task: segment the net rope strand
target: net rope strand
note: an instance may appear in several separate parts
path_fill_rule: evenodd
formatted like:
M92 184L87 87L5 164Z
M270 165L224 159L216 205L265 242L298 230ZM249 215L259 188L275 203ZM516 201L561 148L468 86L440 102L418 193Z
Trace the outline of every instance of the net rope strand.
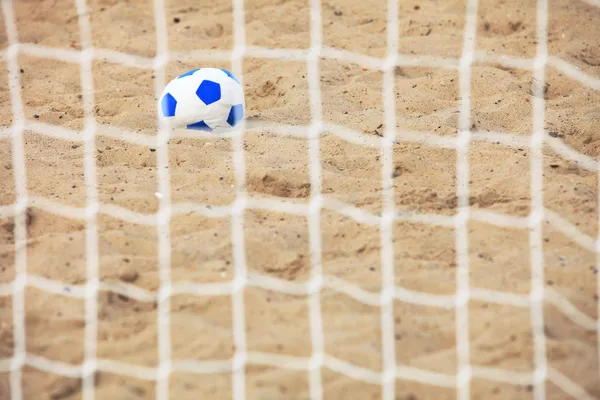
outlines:
M259 364L309 372L310 399L322 399L323 393L320 369L325 367L358 380L382 385L382 398L393 399L396 378L456 389L459 398L468 399L471 377L522 385L533 384L536 400L545 398L545 378L575 398L592 398L581 386L547 364L542 305L549 303L583 329L600 333L600 319L591 319L557 291L544 287L541 223L545 222L596 255L600 266L600 235L595 239L543 205L543 146L548 146L558 155L600 175L599 162L545 133L543 85L534 86L532 135L530 139L508 132L471 132L469 124L470 104L470 67L473 62L484 61L531 71L538 82L544 82L545 66L550 66L593 90L600 90L600 78L592 77L561 58L548 55L548 0L537 0L537 46L535 59L501 56L474 51L477 0L468 1L462 57L458 59L398 54L398 0L388 0L388 52L384 60L322 45L321 1L311 0L311 49L269 49L245 44L244 0L233 1L234 53L222 51L169 52L164 0L154 0L157 57L149 58L93 47L87 0L76 0L82 48L79 52L19 42L13 0L1 0L9 47L0 56L7 64L13 120L11 127L0 130L0 139L11 140L16 197L15 204L0 207L0 217L15 219L15 281L0 285L0 295L12 297L14 348L13 357L0 360L0 371L10 372L11 400L23 399L22 368L26 365L63 376L81 377L84 400L94 400L94 372L104 371L156 382L158 399L169 399L169 381L171 372L206 373L232 372L234 398L245 399L245 364ZM303 61L308 64L311 113L311 125L301 126L244 121L231 135L237 187L237 198L231 206L216 206L194 203L171 203L167 144L170 137L214 138L206 133L168 132L160 127L157 138L97 123L93 115L94 95L92 61L102 59L125 66L153 70L156 76L154 93L160 94L164 85L167 61L231 61L234 74L243 82L242 63L245 56L268 59ZM459 209L455 216L394 211L392 174L394 142L420 143L433 147L456 149ZM394 69L397 65L453 69L462 74L459 137L451 138L428 132L397 131L395 127ZM311 281L302 284L247 272L245 255L243 216L246 209L259 209L306 216L309 222L311 254ZM471 210L468 203L468 146L473 140L531 149L531 214L525 218L481 210ZM308 138L312 194L308 205L246 194L243 132L264 132ZM210 284L172 283L170 279L170 217L191 211L213 218L231 217L235 275L231 282ZM393 250L393 222L406 221L435 226L456 227L457 265L457 290L455 295L439 295L409 290L395 285ZM503 227L530 228L532 286L529 296L470 287L468 279L468 249L466 221L475 220ZM469 299L530 309L534 341L534 371L520 372L470 365L467 307ZM382 138L365 135L354 130L322 121L319 59L344 61L382 72L386 131ZM159 211L155 214L141 214L121 207L98 202L94 139L99 135L157 149ZM307 296L313 352L310 358L247 351L243 292L246 286ZM158 347L159 365L155 369L97 357L97 292L109 291L147 302L158 301L159 342ZM171 355L170 332L170 297L181 294L204 296L228 295L232 297L235 354L232 360L174 360ZM26 120L20 91L19 54L80 64L85 124L83 132ZM395 357L393 301L456 310L458 374L452 375L401 365ZM325 132L357 145L381 148L382 156L383 213L377 215L321 194L319 138ZM321 209L335 211L364 224L381 228L382 292L373 293L322 271L320 225ZM71 286L27 272L26 209L32 206L53 214L86 222L86 284ZM98 281L98 213L133 223L157 227L161 286L155 293L130 284ZM27 353L25 343L25 287L85 300L84 362L79 366ZM360 367L325 353L319 291L324 287L381 309L382 347L382 372ZM28 195L23 135L25 131L84 144L85 208L67 206L45 198ZM585 0L590 5L600 6L595 0ZM600 273L596 283L600 292Z
M246 262L244 222L244 214L247 207L247 198L246 175L243 133L246 127L246 122L243 118L237 126L240 133L232 138L232 146L234 170L236 185L236 197L233 205L231 223L234 267L234 291L232 295L232 316L233 338L235 349L235 354L233 358L233 368L232 391L234 400L241 400L245 398L246 390L246 381L245 370L248 360L248 356L246 336L246 325L244 297L248 281L248 274ZM246 55L246 46L244 0L233 0L233 32L234 36L233 51L230 59L233 71L242 87L244 87L243 60Z
M322 130L322 116L320 78L320 61L322 46L322 37L321 0L310 0L310 49L306 61L311 119L311 123L308 129L308 139L309 175L311 192L307 216L308 221L311 269L310 273L311 285L311 290L308 294L308 306L312 352L309 368L309 392L312 400L321 400L323 396L322 380L321 371L323 366L325 350L322 315L321 310L321 292L323 284L322 258L321 219L322 202L321 183L320 137Z
M381 275L382 284L380 298L382 356L383 366L382 398L386 400L396 400L396 379L397 370L394 305L394 298L396 281L394 267L394 256L393 227L395 210L394 197L394 180L393 176L394 162L394 142L396 138L396 94L395 75L399 43L398 20L399 5L397 0L387 0L387 20L386 27L387 35L386 64L383 73L382 88L384 107L384 133L381 143L381 154L382 196L383 208L379 226L380 236Z
M99 283L99 256L97 218L99 207L99 202L95 155L96 151L96 122L94 116L94 90L92 68L93 52L89 14L85 0L78 0L76 3L82 50L80 54L80 76L84 117L83 143L84 147L84 180L86 187L86 205L85 216L86 276L84 314L85 321L84 336L84 349L82 379L82 395L84 400L93 400L95 396L95 386L98 319L98 302L97 298Z
M470 217L469 188L470 175L468 158L471 139L471 69L476 41L477 13L478 0L468 0L466 6L465 24L463 35L463 45L459 68L459 112L458 135L456 146L456 179L457 213L454 223L456 254L456 322L455 326L456 338L457 368L457 399L466 400L470 399L470 387L472 375L470 359L469 317L470 286L468 232L468 222Z
M15 277L11 294L13 314L13 358L6 363L10 371L10 391L12 399L21 400L23 396L22 383L22 369L26 362L25 302L25 288L27 284L27 257L26 246L27 240L26 207L28 200L24 146L24 133L25 117L21 95L20 69L18 62L18 45L19 41L12 2L2 1L2 8L9 47L6 52L7 58L8 79L13 118L11 129L13 165L13 171L15 183L16 201L11 210L14 214L15 268Z
M74 63L79 63L79 51L75 50L52 47L29 43L19 43L20 53L27 55ZM324 45L321 50L321 58L330 60L341 61L367 67L371 69L383 71L385 67L385 60L379 59L329 47ZM94 59L128 67L151 70L155 59L122 53L115 51L103 49L94 49ZM419 55L409 55L397 54L397 66L457 69L460 63L459 59ZM305 61L309 56L309 51L302 49L271 49L258 46L247 46L245 53L248 57L271 59L286 61ZM553 67L570 78L578 81L595 90L600 90L600 78L591 76L580 69L559 57L548 55L548 65ZM515 56L491 54L484 51L477 51L474 55L474 61L494 63L509 68L521 69L530 71L534 69L534 60ZM169 53L172 60L204 62L231 61L231 52L214 52L210 50L199 51L175 51ZM8 54L6 50L0 52L0 59L6 59Z
M548 366L547 364L543 304L544 289L545 285L544 280L543 230L544 208L543 192L544 182L544 160L543 153L545 110L544 87L547 56L547 48L548 0L537 0L536 17L536 55L534 61L533 80L531 89L533 94L532 103L532 124L530 162L530 180L531 188L530 221L531 225L529 231L531 275L530 306L531 325L533 334L534 372L533 393L535 400L542 400L546 398L546 382Z
M159 202L159 210L156 216L158 244L159 295L157 301L158 349L158 358L159 364L156 376L156 399L169 399L170 377L172 370L171 343L171 325L170 300L172 296L171 289L171 252L170 225L172 212L169 165L169 151L168 144L170 137L168 129L161 123L159 111L157 106L156 115L158 128L156 154L156 166L158 178L158 186L156 194ZM168 45L168 34L166 24L166 17L164 0L153 0L153 6L156 36L156 56L153 61L154 88L155 98L159 98L166 83L165 78L165 67L169 60Z

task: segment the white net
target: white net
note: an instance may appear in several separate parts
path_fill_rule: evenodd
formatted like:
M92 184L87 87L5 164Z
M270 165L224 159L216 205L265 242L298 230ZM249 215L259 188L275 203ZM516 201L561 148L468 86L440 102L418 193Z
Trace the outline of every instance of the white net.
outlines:
M600 322L584 314L563 297L545 287L542 225L546 222L588 251L600 253L600 242L544 206L543 189L544 169L542 151L544 146L596 174L599 168L597 160L578 152L546 132L544 87L546 66L550 64L561 73L593 89L600 90L600 81L561 59L548 55L548 0L537 0L535 30L536 54L534 60L476 52L477 0L467 2L461 59L399 54L398 38L399 0L388 0L387 28L387 58L378 59L322 45L322 5L320 0L310 0L310 49L272 49L246 45L244 0L233 0L234 51L169 52L164 1L155 0L156 57L148 58L92 47L89 7L86 0L76 0L82 51L58 49L20 42L12 0L1 1L9 45L3 55L7 63L13 116L11 129L0 132L0 137L11 140L17 203L0 207L0 217L14 218L16 280L0 286L0 295L12 297L14 356L0 360L0 371L10 372L10 399L23 399L22 368L28 366L55 374L82 379L83 399L95 399L95 371L104 371L156 382L156 399L168 399L170 376L174 371L200 374L232 372L232 392L235 399L246 398L246 365L255 364L308 372L310 399L324 398L322 368L382 387L382 398L395 399L397 381L414 381L456 390L456 398L471 399L471 381L475 378L517 385L531 385L535 399L546 398L548 380L573 398L593 398L580 384L548 365L543 303L551 303L575 323L590 331L600 330ZM231 60L233 73L244 82L242 63L245 57L307 62L311 123L305 126L245 122L232 135L237 197L231 206L171 202L168 141L175 138L210 138L210 134L161 131L153 137L103 126L101 134L138 145L156 148L159 212L151 216L99 201L95 153L99 125L94 115L93 60L104 59L123 66L154 70L157 97L165 85L165 67L170 60ZM397 211L394 202L393 145L400 141L456 150L457 214L452 216ZM312 278L306 283L297 283L249 272L246 264L244 214L246 209L262 209L307 217L308 221ZM243 133L254 130L308 138L311 194L306 205L270 198L263 198L247 194ZM231 216L234 275L229 283L185 284L171 283L171 217L189 212L212 217ZM393 226L398 220L455 229L457 287L454 295L439 295L411 290L395 285ZM506 67L532 71L536 83L533 87L531 137L500 132L472 132L471 93L472 64L477 61L493 62ZM426 67L453 70L459 72L459 134L455 137L397 130L395 77L396 67ZM477 141L530 150L531 200L529 217L517 217L470 207L469 145ZM322 59L345 61L383 72L384 135L370 136L323 121L319 64ZM98 291L113 291L141 301L158 301L158 368L143 367L97 357ZM83 133L27 119L21 96L19 53L80 64L85 123ZM253 351L246 344L244 290L248 285L283 293L307 295L312 356L308 358ZM468 221L480 221L499 226L529 229L531 289L528 295L470 287ZM177 359L171 355L171 297L179 294L232 296L232 324L235 355L231 360L195 361ZM469 304L473 300L530 310L533 339L533 369L529 373L474 365L470 357ZM27 250L26 209L33 203L45 211L85 222L86 284L65 289L65 284L27 272ZM84 363L75 366L27 352L24 290L28 287L85 300L85 340ZM98 214L157 228L160 289L155 293L140 288L110 284L99 280ZM339 278L322 273L321 210L333 210L366 225L380 228L382 291L375 295ZM447 374L404 365L396 356L393 301L455 310L457 374ZM325 130L351 143L380 149L383 208L380 216L328 196L322 193L320 137ZM86 208L77 208L27 194L23 131L27 131L84 144ZM382 369L378 372L348 362L326 353L320 292L325 287L381 310Z

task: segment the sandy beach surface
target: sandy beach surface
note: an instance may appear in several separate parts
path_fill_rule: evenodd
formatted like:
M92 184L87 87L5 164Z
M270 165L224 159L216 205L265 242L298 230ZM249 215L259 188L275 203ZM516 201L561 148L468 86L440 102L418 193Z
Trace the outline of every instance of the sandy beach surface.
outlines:
M350 141L335 132L324 132L318 143L322 193L328 201L320 214L321 267L327 283L319 296L325 364L320 373L324 399L381 399L383 387L375 382L391 357L406 376L423 369L420 380L397 379L395 386L397 400L457 399L454 377L467 356L473 371L471 399L532 399L536 389L530 380L535 369L547 366L550 379L543 385L548 400L575 399L579 390L600 399L600 353L598 335L598 260L594 250L598 229L598 174L594 170L600 150L600 93L559 67L600 81L600 8L579 0L548 0L547 32L549 61L545 76L545 140L540 171L529 147L533 121L533 72L525 66L537 52L536 1L521 0L480 0L476 20L475 50L480 52L471 68L471 131L487 140L473 140L468 151L470 221L458 232L451 217L457 213L459 174L453 140L457 138L460 113L460 70L435 66L435 60L459 61L463 47L467 0L399 0L397 49L408 60L430 57L431 65L397 67L394 77L397 132L410 132L392 146L393 207L404 216L392 224L392 246L383 246L378 219L386 207L382 176L383 154L377 144L385 133L384 74L361 62L323 57L318 65L323 122L350 131L362 140ZM97 400L154 399L158 392L152 369L160 363L159 338L168 332L172 360L214 361L226 368L210 373L173 372L169 380L170 399L232 399L235 376L226 369L242 331L250 358L244 374L247 399L309 399L311 374L305 369L266 363L263 354L296 357L300 366L315 352L312 302L302 289L289 293L254 284L243 289L243 308L227 294L176 294L170 298L170 327L159 328L159 307L151 294L160 288L159 254L169 254L172 284L228 284L236 274L236 248L243 242L248 274L295 284L297 289L311 279L314 242L308 217L275 210L262 200L243 213L243 237L227 214L215 215L236 199L235 142L229 137L174 137L167 146L171 204L189 206L170 219L170 243L160 239L154 215L159 209L159 150L126 140L133 135L156 139L155 80L152 69L120 64L99 55L92 63L94 113L98 128L94 157L100 209L97 220L97 260L88 261L84 148L82 140L68 140L67 133L82 131L85 122L80 66L76 62L45 58L33 46L17 54L23 111L30 126L22 135L24 165L17 165L10 129L13 119L7 58L1 58L0 102L0 285L14 281L17 263L25 263L28 274L72 289L56 293L29 286L24 291L26 353L65 365L84 362L86 301L77 295L87 280L86 266L97 262L99 279L116 290L98 292L96 357L142 368L125 367L123 375L107 366L95 374ZM241 146L249 197L307 206L312 192L310 144L306 138L312 118L308 65L305 61L258 57L255 48L307 50L311 44L309 0L245 0L245 40L251 54L241 62L248 121L255 129L247 131ZM388 47L387 0L321 0L322 46L374 58L384 58ZM232 2L207 0L164 0L169 52L229 52L236 42ZM158 51L152 0L88 0L93 47L149 59ZM12 3L19 42L74 52L83 47L75 0L19 0ZM81 379L38 368L40 363L23 367L22 383L24 399L81 400ZM0 399L10 399L10 375L6 369L15 349L13 298L0 289ZM469 347L456 347L464 338L452 298L435 307L419 299L451 298L460 283L458 271L466 266L473 297L466 308ZM22 170L27 195L25 259L15 256L15 223L10 206L18 200L15 178ZM166 82L189 69L206 66L233 69L228 59L199 62L183 56L166 65ZM382 312L378 295L390 283L401 289L390 310ZM528 227L526 217L542 203L546 211L539 231ZM530 291L543 286L545 301L538 307L527 303ZM63 137L42 134L35 124L50 124L63 129ZM0 48L10 45L2 17ZM498 61L503 55L521 59L523 66Z

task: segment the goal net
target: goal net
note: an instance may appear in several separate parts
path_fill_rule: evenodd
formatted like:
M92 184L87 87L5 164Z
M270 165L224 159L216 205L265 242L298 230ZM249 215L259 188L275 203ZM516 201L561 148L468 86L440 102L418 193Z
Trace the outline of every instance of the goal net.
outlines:
M593 0L481 1L348 0L195 2L190 0L78 0L40 1L2 0L4 77L0 162L0 399L202 398L518 399L600 398L598 187L598 137L600 94L600 5ZM168 80L202 65L231 69L246 90L246 118L233 132L217 136L208 132L167 130L159 125L156 102Z

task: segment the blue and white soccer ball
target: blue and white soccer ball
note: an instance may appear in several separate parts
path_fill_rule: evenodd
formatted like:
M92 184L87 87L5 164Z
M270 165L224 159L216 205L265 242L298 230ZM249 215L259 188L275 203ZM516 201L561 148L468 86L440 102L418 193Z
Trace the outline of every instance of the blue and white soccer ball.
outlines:
M236 77L230 71L214 68L201 68L189 71L177 77L167 84L163 91L159 100L160 115L169 127L180 129L190 129L211 132L221 132L229 130L236 126L244 117L244 94L243 89Z

